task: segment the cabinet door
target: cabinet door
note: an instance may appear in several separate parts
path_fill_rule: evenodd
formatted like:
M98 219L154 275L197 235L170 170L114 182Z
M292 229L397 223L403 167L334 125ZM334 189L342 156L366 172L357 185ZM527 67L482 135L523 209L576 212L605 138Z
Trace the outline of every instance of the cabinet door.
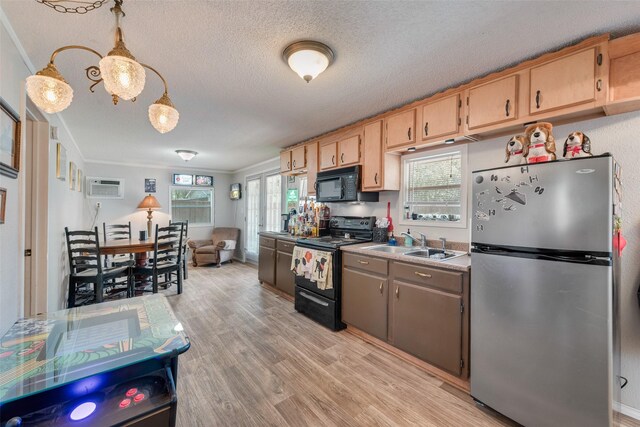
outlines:
M297 147L291 150L291 165L293 170L304 169L306 165L305 146L300 146L302 147Z
M324 170L333 168L337 166L337 142L332 143L320 146L320 170Z
M280 171L283 172L287 172L291 171L291 151L289 150L280 153Z
M339 142L339 162L341 166L355 164L359 163L360 159L360 137L361 136L357 135L346 139Z
M291 267L292 255L285 252L278 251L277 254L276 277L275 286L282 291L292 296L294 295L295 281L295 277L290 268Z
M383 157L382 134L382 121L378 121L364 126L363 157L363 189L374 189L382 187L383 177Z
M470 89L468 101L469 105L468 110L468 128L473 129L510 121L517 119L517 109L518 75L514 75L479 86Z
M386 123L387 140L386 141L387 148L393 148L416 142L415 141L415 118L416 110L412 109L407 111L396 114L387 118Z
M460 103L459 94L441 99L437 101L427 104L422 107L422 121L421 126L422 140L430 140L452 136L458 133L459 127L459 111Z
M318 142L314 142L307 145L307 191L309 195L316 195L316 186L318 167Z
M461 371L462 349L462 296L404 283L394 280L392 289L393 313L393 345L415 356L456 375L460 375Z
M387 341L387 315L388 293L387 279L356 271L345 267L343 271L342 284L342 321L382 340Z
M531 81L530 88L530 113L534 114L594 101L596 94L595 85L596 49L592 48L531 69L530 76Z
M258 261L259 265L258 272L258 277L260 282L265 282L271 285L275 285L275 257L276 251L275 249L263 246L259 246L259 257Z

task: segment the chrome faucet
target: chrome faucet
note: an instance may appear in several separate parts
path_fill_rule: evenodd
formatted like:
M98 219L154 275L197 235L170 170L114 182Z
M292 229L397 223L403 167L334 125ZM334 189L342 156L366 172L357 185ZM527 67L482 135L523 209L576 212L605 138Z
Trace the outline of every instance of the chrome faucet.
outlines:
M442 237L438 239L442 242L442 251L445 252L446 250L446 243L447 239Z
M420 234L421 238L421 249L427 249L427 236L424 234L419 232L418 234Z

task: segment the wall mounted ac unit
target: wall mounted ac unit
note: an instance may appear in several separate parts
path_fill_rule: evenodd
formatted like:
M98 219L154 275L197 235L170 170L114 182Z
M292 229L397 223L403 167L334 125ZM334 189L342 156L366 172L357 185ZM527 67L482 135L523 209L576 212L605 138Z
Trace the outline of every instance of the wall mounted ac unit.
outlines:
M87 177L86 186L86 197L94 199L124 199L124 179L118 178Z

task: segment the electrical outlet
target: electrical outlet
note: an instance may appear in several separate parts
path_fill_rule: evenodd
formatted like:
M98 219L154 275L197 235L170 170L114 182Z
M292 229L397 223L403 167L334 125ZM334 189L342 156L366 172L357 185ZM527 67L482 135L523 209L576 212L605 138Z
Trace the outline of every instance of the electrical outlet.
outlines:
M96 208L99 209L101 208L101 202L96 202Z

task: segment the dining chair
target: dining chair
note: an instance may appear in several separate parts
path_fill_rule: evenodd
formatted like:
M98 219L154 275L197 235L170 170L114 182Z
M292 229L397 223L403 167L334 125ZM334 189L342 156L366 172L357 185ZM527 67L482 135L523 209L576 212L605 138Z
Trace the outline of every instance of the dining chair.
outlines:
M131 240L131 222L124 224L107 224L103 221L103 238L105 243L110 240ZM105 268L110 265L114 267L127 266L133 266L135 262L132 254L122 254L120 255L105 256Z
M183 248L182 258L183 278L184 280L188 279L187 263L188 257L188 230L189 220L179 221L174 221L170 220L168 225L179 224L184 224L184 231L182 248Z
M100 248L98 230L96 226L93 231L71 231L65 226L65 231L69 262L70 272L69 277L68 308L89 303L101 303L105 298L109 299L124 294L128 297L132 295L133 283L130 266L121 266L108 268L104 267L100 257ZM92 290L89 285L93 285Z
M152 280L152 292L157 293L160 286L168 287L176 283L178 295L182 293L183 277L182 264L184 224L172 224L165 227L160 227L156 224L153 257L146 266L134 266L133 271L137 281L139 278L150 277Z

